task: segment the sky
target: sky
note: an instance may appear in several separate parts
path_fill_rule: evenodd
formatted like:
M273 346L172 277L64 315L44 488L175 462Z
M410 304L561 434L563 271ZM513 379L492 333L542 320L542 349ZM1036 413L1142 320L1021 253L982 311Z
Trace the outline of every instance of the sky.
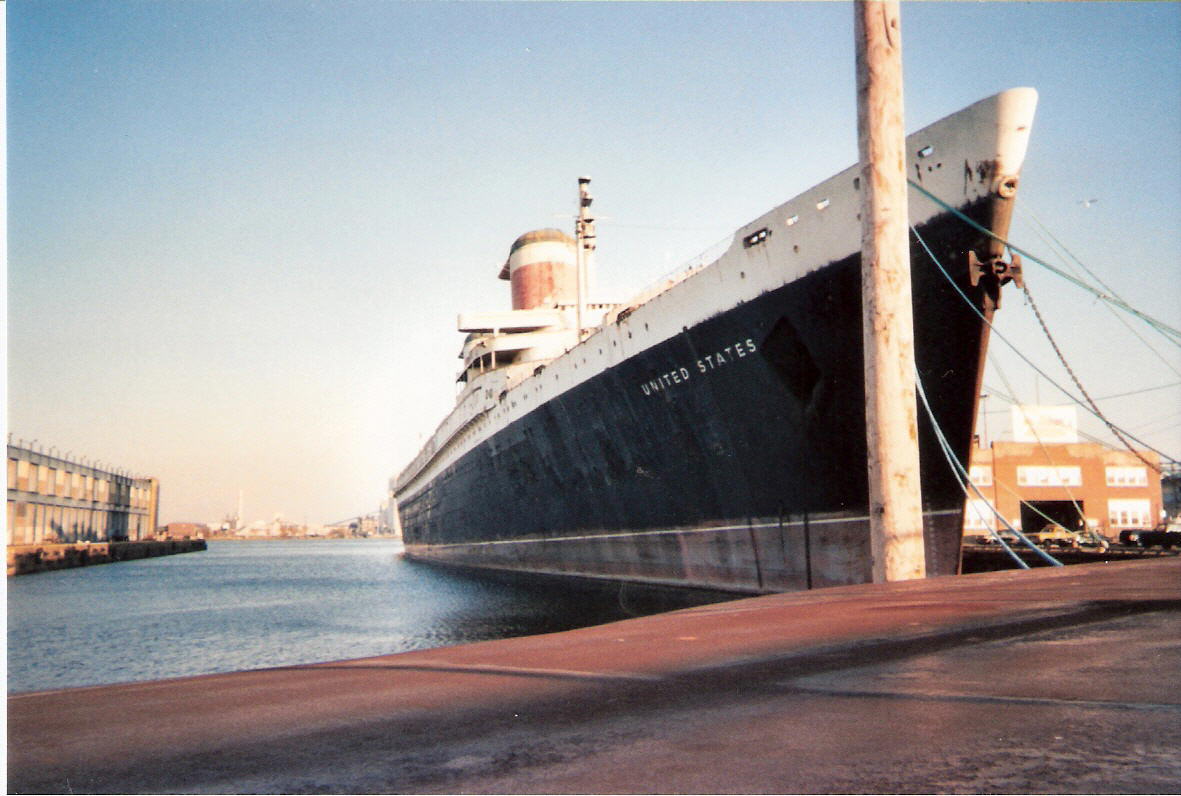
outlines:
M590 174L600 221L594 296L623 301L759 215L857 161L852 9L847 3L507 3L260 0L8 0L7 11L7 431L12 437L161 478L161 522L218 520L244 502L244 518L323 524L378 509L390 477L406 465L453 404L460 340L457 313L509 307L507 284L495 278L514 238L533 228L573 225L578 175ZM906 124L912 131L1006 87L1034 86L1041 94L1010 239L1064 268L1078 260L1126 302L1175 329L1181 324L1181 4L1063 3L903 3L902 14ZM1181 458L1181 349L1036 264L1026 266L1031 293L1073 370L1112 422L1169 456ZM986 377L988 437L1006 438L1009 402L1067 403L1052 383L1071 383L1018 292L1008 291L996 329L1044 371L1039 376L999 338ZM1083 432L1111 441L1102 423L1080 412Z

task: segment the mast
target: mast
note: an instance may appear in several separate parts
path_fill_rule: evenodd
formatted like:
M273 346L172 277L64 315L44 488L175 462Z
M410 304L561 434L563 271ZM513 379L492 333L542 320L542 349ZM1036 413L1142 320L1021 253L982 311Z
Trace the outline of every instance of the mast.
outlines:
M590 176L578 177L579 191L579 212L576 224L575 236L576 240L577 316L578 340L582 341L585 324L585 318L588 287L587 273L591 254L595 248L595 239L594 218L587 212L594 199L589 192Z

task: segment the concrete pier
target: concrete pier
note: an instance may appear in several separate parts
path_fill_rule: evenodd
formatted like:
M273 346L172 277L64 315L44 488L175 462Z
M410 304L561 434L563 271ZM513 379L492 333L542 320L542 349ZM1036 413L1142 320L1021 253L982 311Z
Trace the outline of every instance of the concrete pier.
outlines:
M184 539L180 540L147 540L143 541L52 544L48 543L20 545L7 545L7 572L9 576L146 558L205 550L207 546L204 539Z
M1113 546L1107 550L1089 549L1050 549L1045 551L1064 565L1073 565L1093 563L1111 563L1142 559L1149 559L1181 555L1181 551L1122 546ZM966 545L962 548L962 569L965 574L990 571L1015 569L1019 568L1008 553L996 545ZM1013 550L1029 568L1052 566L1036 552L1023 545L1016 545Z
M751 598L561 633L348 661L154 682L9 696L9 792L554 792L754 793L778 792L1173 792L1181 778L1181 558L970 575Z

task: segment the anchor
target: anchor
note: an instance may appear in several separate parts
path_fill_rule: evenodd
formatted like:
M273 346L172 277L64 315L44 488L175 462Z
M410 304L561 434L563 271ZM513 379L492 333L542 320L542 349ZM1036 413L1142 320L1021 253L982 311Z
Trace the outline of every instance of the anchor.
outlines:
M1022 262L1019 254L1013 254L1010 262L1006 263L1001 256L995 256L983 261L978 258L974 250L968 250L968 271L970 286L977 287L983 279L989 282L985 289L993 299L996 307L1000 307L1000 287L1012 281L1019 288L1024 289Z

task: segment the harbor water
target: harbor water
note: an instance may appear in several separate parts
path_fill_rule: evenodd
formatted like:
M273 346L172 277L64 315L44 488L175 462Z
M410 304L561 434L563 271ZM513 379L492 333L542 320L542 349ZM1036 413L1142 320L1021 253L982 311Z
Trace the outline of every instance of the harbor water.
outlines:
M8 578L8 689L10 693L147 680L356 658L491 639L557 631L616 620L651 611L622 592L585 592L533 587L469 577L403 559L401 542L385 539L356 540L212 541L204 552Z

